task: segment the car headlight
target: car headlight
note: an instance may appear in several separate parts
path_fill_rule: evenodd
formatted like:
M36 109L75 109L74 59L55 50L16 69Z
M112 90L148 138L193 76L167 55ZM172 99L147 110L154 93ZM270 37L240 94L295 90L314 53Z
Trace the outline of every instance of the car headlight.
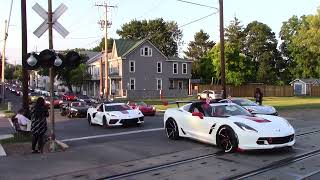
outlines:
M243 123L239 122L234 122L238 127L245 131L251 131L258 132L258 131L251 127Z
M156 108L153 106L154 107L152 108L155 112Z
M72 111L79 111L77 109L73 108L69 109Z
M59 104L62 104L64 102L61 100L60 99Z

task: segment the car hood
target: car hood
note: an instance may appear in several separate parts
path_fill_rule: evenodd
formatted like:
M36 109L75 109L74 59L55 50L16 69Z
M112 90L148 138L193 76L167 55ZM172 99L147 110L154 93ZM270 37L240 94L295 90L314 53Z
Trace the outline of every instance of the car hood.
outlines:
M143 116L143 115L140 110L138 110L134 109L134 110L117 111L106 112L107 114L108 115L112 117L126 119L131 118L135 118Z
M252 113L255 114L272 114L276 113L276 111L274 107L270 106L243 106L247 109L249 109L253 110Z
M257 115L253 116L232 116L227 118L231 120L234 122L239 122L247 125L253 128L258 131L261 136L273 137L274 136L283 136L283 134L287 134L288 135L295 131L294 130L293 128L287 120L281 117L268 115Z

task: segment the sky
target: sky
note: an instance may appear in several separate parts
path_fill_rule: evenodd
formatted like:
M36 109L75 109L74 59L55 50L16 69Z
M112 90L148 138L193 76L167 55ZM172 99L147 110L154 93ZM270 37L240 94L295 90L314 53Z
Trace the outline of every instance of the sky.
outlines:
M195 20L218 11L215 9L193 5L173 0L108 0L108 4L113 5L118 7L108 9L108 20L112 22L111 26L108 30L108 37L119 38L116 32L124 23L128 23L133 19L141 20L146 19L162 18L166 21L175 21L181 26ZM95 6L95 4L104 4L105 1L91 0L52 0L53 4L53 10L63 2L69 9L57 20L71 33L65 39L54 30L53 32L54 38L54 49L59 50L78 48L84 48L89 49L98 45L104 35L97 22L105 17L105 8ZM300 16L303 15L316 14L318 6L320 8L320 0L224 0L224 22L226 27L235 16L239 19L244 27L249 23L256 20L266 24L275 32L277 37L283 22L287 20L294 15ZM13 0L13 7L6 49L6 56L11 64L21 64L21 29L20 0ZM28 52L37 51L41 51L48 48L48 35L47 31L40 39L36 37L32 32L43 22L42 18L31 8L37 3L41 5L44 9L47 9L47 0L26 0L27 4L27 8ZM210 40L219 41L219 13L202 20L182 27L184 44L179 50L185 50L189 42L194 39L194 34L202 29L210 35ZM0 0L0 49L2 54L4 34L4 21L8 19L11 0ZM218 0L187 0L189 1L219 8Z

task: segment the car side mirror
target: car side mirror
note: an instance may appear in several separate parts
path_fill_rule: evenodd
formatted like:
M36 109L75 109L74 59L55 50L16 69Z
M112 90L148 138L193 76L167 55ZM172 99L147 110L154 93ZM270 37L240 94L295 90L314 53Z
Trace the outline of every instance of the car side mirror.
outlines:
M204 115L200 112L194 112L193 111L192 116L196 116L200 118L201 119L203 119Z

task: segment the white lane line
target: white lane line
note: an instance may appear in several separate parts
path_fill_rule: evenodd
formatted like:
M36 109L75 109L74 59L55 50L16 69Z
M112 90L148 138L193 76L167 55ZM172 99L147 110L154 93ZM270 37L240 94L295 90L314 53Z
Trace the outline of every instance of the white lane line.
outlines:
M0 143L0 156L6 156L6 153L4 149Z
M81 137L77 138L73 138L61 140L63 142L69 142L83 140L93 139L98 138L107 137L111 137L124 135L135 134L147 132L151 132L156 131L164 130L164 128L155 128L153 129L140 130L134 131L125 132L110 134L99 135L91 136Z

